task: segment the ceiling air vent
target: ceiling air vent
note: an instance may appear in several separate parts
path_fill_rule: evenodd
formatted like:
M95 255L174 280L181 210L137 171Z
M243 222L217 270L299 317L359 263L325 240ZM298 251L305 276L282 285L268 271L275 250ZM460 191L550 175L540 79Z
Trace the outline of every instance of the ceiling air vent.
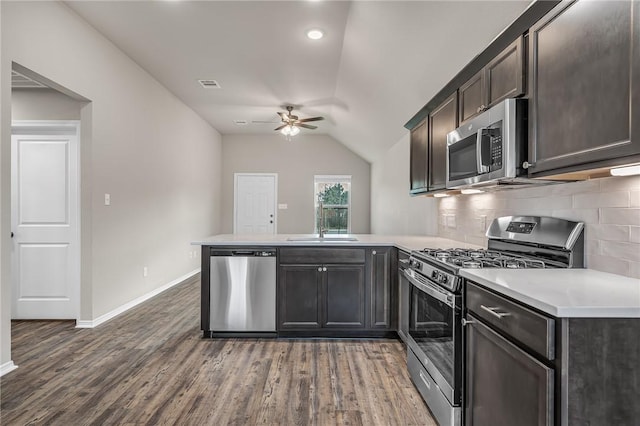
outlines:
M48 88L41 83L34 80L17 72L12 70L11 75L11 87L15 89L20 88L18 89L27 88Z
M198 81L204 88L209 89L217 89L222 88L216 80L206 79L208 80L198 80Z
M241 120L234 120L234 122L235 124L241 126L249 124L247 120L243 120L239 119Z

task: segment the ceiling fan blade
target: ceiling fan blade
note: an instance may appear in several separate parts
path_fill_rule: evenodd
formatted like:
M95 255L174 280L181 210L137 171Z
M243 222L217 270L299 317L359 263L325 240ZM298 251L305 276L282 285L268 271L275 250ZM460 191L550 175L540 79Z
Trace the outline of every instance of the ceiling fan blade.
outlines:
M324 117L319 116L317 117L304 118L297 121L300 123L316 121L319 121L324 120Z
M289 115L288 117L287 113L282 112L278 112L276 113L280 116L283 121L288 121L289 119Z
M274 129L274 131L276 131L280 130L289 125L290 124L284 124Z
M305 124L303 123L296 123L295 126L308 129L317 129L317 126Z

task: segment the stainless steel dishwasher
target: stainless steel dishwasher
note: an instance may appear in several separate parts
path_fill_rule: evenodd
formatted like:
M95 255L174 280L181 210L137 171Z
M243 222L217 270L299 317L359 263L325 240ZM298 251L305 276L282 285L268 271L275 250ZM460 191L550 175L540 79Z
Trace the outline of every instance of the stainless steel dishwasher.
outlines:
M276 253L275 249L257 250L212 250L210 254L210 317L209 331L214 332L276 332Z

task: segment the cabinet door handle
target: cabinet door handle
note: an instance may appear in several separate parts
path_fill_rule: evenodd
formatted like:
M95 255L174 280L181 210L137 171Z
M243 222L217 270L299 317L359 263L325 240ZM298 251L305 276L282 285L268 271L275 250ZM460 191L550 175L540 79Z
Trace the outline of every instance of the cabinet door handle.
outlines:
M488 307L484 305L480 305L480 308L488 312L494 316L500 319L503 319L501 318L511 315L508 313L497 312L495 311L500 308L496 307Z
M372 252L373 255L376 255L377 253L376 249L375 251L374 249Z
M323 272L326 272L327 270L326 266L325 268L324 266L322 269Z
M318 272L322 272L322 267L318 267Z

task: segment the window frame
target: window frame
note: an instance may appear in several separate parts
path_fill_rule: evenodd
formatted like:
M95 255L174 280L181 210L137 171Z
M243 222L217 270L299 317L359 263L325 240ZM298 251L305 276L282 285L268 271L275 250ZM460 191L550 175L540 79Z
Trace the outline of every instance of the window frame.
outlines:
M317 185L325 183L328 184L348 184L348 197L346 206L347 210L347 229L345 233L330 234L333 235L346 235L351 234L352 211L351 207L352 203L352 175L314 175L313 190L314 228L314 233L319 235L318 222L318 198ZM327 206L342 207L345 205L324 205L325 209Z

